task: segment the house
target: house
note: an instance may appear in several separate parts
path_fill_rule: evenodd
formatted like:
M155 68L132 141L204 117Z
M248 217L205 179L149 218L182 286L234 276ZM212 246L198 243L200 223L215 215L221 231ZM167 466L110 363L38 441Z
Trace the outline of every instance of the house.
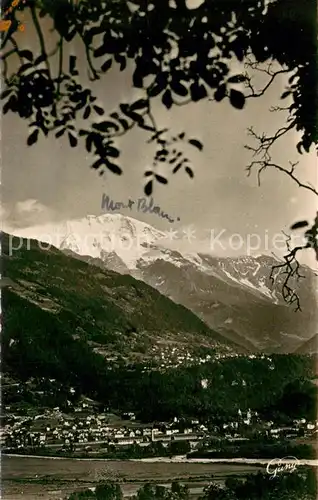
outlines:
M240 441L244 442L243 441L247 442L245 441L249 441L249 438L241 437L231 437L230 436L229 441L233 442Z
M142 441L144 444L150 444L151 442L151 437L147 436L143 436Z
M133 438L127 437L123 437L121 438L117 438L115 442L119 445L130 445L134 444L135 440Z
M205 425L201 424L199 428L200 428L201 431L207 432L208 430L208 429Z
M193 433L191 434L175 434L172 436L172 440L179 441L197 441L203 438L203 436L198 434Z
M157 437L154 440L154 441L159 442L171 442L172 439L170 435L161 435Z
M135 420L136 418L135 413L133 412L126 412L122 414L122 419L125 420Z

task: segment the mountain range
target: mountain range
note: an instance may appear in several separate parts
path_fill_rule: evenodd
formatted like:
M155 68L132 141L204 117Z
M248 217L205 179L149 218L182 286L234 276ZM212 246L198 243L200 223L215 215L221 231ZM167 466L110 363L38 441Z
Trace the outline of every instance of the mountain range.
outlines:
M193 313L181 305L175 303L147 284L129 275L124 275L89 264L66 254L53 246L46 249L41 248L40 242L35 240L24 240L2 233L1 241L2 259L2 337L3 371L15 377L24 379L36 375L60 378L72 376L76 380L79 376L88 382L94 372L96 380L100 376L98 370L104 370L105 363L128 364L148 361L156 362L155 357L165 348L186 349L188 353L205 349L211 354L217 354L222 357L234 354L236 350L220 335L211 329Z
M306 343L313 351L313 339L317 333L317 303L315 294L316 276L310 268L303 266L300 273L305 277L293 283L301 302L301 311L297 312L283 300L281 291L285 277L276 270L273 283L270 278L271 268L278 264L277 259L269 255L230 257L219 257L209 254L179 251L169 247L169 232L160 231L149 225L135 219L119 214L105 214L100 216L89 216L76 220L19 230L14 234L27 238L31 238L54 245L69 256L109 271L130 276L149 285L174 302L182 305L199 317L209 327L228 345L235 345L246 351L278 352L283 353L306 350Z

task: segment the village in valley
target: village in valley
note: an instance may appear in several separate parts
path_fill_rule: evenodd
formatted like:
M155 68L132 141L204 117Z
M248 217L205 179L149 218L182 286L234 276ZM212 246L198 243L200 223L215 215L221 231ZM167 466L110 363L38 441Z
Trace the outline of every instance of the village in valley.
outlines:
M221 423L206 419L174 417L171 421L146 423L137 420L134 412L129 412L118 415L111 413L109 408L105 408L101 411L100 405L88 397L75 398L76 403L72 402L76 391L70 387L67 413L58 407L47 409L37 414L34 409L17 409L16 405L5 405L2 420L2 433L1 437L2 449L6 453L55 456L54 455L98 457L121 457L142 458L160 456L184 456L197 452L201 453L216 450L222 445L240 445L257 440L269 441L294 440L299 443L316 440L318 431L318 421L308 421L304 418L294 420L290 425L278 425L272 420L262 421L257 412L250 410L244 412L239 409L235 419L229 419ZM52 378L48 383L56 389L56 381ZM16 392L24 391L21 383Z

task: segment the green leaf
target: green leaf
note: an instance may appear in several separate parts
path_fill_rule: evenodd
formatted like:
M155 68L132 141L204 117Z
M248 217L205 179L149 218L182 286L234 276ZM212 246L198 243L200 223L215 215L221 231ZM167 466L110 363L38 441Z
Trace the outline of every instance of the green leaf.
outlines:
M0 98L1 100L4 99L10 95L13 91L13 89L11 88L4 90L1 94Z
M93 139L92 134L89 134L86 138L86 149L89 153L90 152L92 151Z
M19 56L26 59L31 62L33 61L33 53L29 50L21 50L23 51L19 51Z
M173 102L171 92L168 88L164 93L162 99L163 104L165 105L167 109L170 109L172 106Z
M112 64L112 59L109 59L105 61L101 67L101 70L104 72L106 72L111 68Z
M207 91L204 85L197 82L194 82L191 86L190 88L191 98L194 102L197 102L206 97L207 97Z
M144 191L147 196L150 196L152 194L153 188L153 183L154 182L150 181L145 185Z
M143 120L142 116L137 113L133 111L131 111L129 106L123 105L121 103L120 107L122 112L129 118L134 121L139 125L141 125L142 124L144 120Z
M98 115L102 116L104 113L104 112L103 108L100 107L95 105L94 104L93 108Z
M186 168L185 166L185 170L187 174L188 174L190 178L193 178L194 176L193 172L191 168L187 166Z
M170 84L172 91L176 93L176 94L184 97L188 95L188 90L185 85L184 85L180 82L176 80L172 80L171 84Z
M69 71L71 75L74 73L76 67L76 63L77 57L73 55L72 54L69 58Z
M4 104L3 109L3 114L5 114L11 109L17 109L17 99L15 95L11 95L7 102Z
M139 68L137 67L134 72L133 75L133 83L134 87L139 88L143 88L143 76Z
M166 184L168 183L167 179L160 175L156 174L155 173L155 177L158 182L162 184Z
M108 147L106 152L107 156L112 156L110 157L118 158L120 155L119 151L117 151L119 150L113 147L109 146Z
M172 173L174 174L178 172L182 166L183 164L183 162L181 162L177 164L173 169Z
M144 99L140 99L138 100L130 106L130 110L133 111L137 110L146 109L148 108L149 104L148 100Z
M119 51L116 51L114 57L115 61L119 64L120 64L120 71L124 71L126 68L127 64L125 56L122 55L117 52ZM118 42L118 40L115 41Z
M117 165L111 162L107 159L105 159L105 162L108 169L113 173L117 175L121 175L122 171L120 167Z
M27 63L20 66L20 67L17 74L19 75L23 73L29 69L33 68L33 64L29 63Z
M192 145L201 151L203 150L203 146L201 142L195 139L189 139L188 143Z
M73 148L77 146L78 142L77 138L70 133L68 133L69 140L71 148L72 147Z
M233 84L241 83L245 81L246 81L246 76L245 76L242 74L238 75L235 75L231 77L228 79L228 83L235 83Z
M35 66L45 61L46 59L46 55L44 54L42 54L36 58L34 62L34 64Z
M284 99L290 95L291 95L292 92L290 91L286 91L281 95L281 99Z
M108 130L113 128L116 131L120 130L119 129L118 125L117 125L113 122L108 121L104 121L99 123L95 123L91 126L95 129L102 132L107 132Z
M226 86L225 84L221 84L219 88L215 91L214 96L214 97L217 102L220 102L225 98L226 94Z
M122 118L118 118L119 123L121 124L124 130L128 130L129 129L129 125L128 121Z
M74 29L71 30L67 33L65 33L65 39L68 43L69 42L73 39L77 32L75 27Z
M235 107L237 109L243 109L245 104L245 97L243 93L238 91L239 90L231 89L230 94L230 102L234 108Z
M164 73L160 73L157 77L155 82L147 91L149 97L155 97L158 95L166 88L168 75L167 75L165 71Z
M291 226L291 230L293 230L303 228L309 226L308 221L300 221L296 223Z
M101 46L96 49L95 49L94 53L94 57L100 57L106 54L107 52L107 46L103 43Z
M232 49L237 58L240 62L242 62L244 58L244 50L241 46L239 42L239 38L235 40L235 41L232 45Z
M105 163L104 160L101 159L97 160L92 166L91 164L91 168L97 169L101 167L100 166L104 164Z
M203 79L207 84L210 88L217 88L219 84L222 79L220 72L217 68L212 68L214 69L203 71L201 75Z
M91 113L91 109L90 106L87 106L84 111L83 115L83 119L88 119Z
M37 142L38 138L39 130L37 129L35 129L29 136L27 140L27 145L30 146L31 146Z
M64 133L66 129L64 128L63 128L55 134L56 139L57 138L61 137Z

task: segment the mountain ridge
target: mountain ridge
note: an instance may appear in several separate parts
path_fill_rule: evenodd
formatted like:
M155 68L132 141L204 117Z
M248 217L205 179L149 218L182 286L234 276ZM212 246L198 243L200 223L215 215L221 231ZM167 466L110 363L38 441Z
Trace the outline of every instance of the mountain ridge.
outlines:
M295 314L293 310L283 299L281 292L284 277L274 273L274 281L269 280L271 269L278 263L276 258L267 255L232 257L217 257L209 254L179 251L168 247L168 232L159 231L148 224L120 214L103 214L69 222L63 225L51 227L51 234L60 232L61 250L75 257L103 268L107 268L123 274L129 274L153 287L177 303L184 305L225 338L249 350L277 352L293 352L316 332L315 323L318 319L317 312L317 303L314 296L314 272L305 266L301 269L307 278L299 283L293 283L298 290L305 312ZM22 232L21 236L29 234L39 233L41 229L31 228Z
M142 360L154 361L154 349L160 350L160 344L181 346L186 345L189 352L204 347L218 356L234 355L233 343L227 342L218 333L213 331L193 313L180 304L176 304L145 283L127 275L122 275L76 259L53 247L43 250L35 239L27 241L10 255L9 236L3 232L1 236L3 285L2 295L3 309L3 361L8 370L30 376L35 368L52 377L64 370L77 366L73 371L75 377L78 370L83 371L83 366L78 369L79 357L83 364L94 365L94 370L104 362L115 359L121 363L132 363ZM15 241L16 248L19 241Z

